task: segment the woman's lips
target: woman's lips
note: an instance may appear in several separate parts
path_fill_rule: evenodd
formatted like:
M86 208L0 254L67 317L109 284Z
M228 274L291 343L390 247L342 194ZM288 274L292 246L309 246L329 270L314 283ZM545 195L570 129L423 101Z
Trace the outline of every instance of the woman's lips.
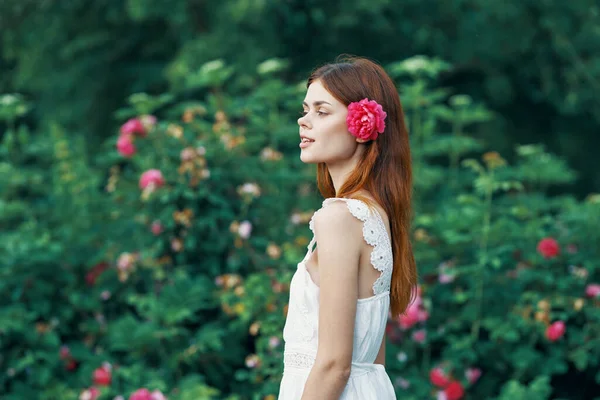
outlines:
M299 145L300 148L305 148L307 147L315 141L301 141Z

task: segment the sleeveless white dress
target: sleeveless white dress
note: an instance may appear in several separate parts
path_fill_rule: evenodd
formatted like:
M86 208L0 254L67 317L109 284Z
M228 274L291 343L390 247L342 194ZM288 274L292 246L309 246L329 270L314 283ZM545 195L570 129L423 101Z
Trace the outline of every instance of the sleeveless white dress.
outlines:
M387 400L396 399L393 385L383 365L373 363L379 351L384 334L389 312L390 300L390 284L393 265L392 246L381 215L375 210L371 211L365 203L357 199L329 198L323 202L322 208L335 201L344 201L352 215L363 222L363 238L372 247L371 265L382 273L373 285L373 296L357 300L357 306L354 332L352 362L350 377L339 400ZM278 400L300 400L316 355L318 344L319 288L313 281L306 268L305 263L311 256L315 242L313 219L308 225L313 233L306 256L298 265L291 281L287 316L283 332L284 346L284 370L279 393Z

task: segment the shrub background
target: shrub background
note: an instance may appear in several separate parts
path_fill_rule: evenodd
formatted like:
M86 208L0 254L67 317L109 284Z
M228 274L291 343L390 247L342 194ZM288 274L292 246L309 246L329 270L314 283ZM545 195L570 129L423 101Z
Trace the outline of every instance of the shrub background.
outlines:
M401 319L388 321L387 369L402 399L451 397L502 399L591 399L600 380L600 301L598 297L600 200L592 154L600 115L593 91L598 81L596 49L600 42L592 25L599 13L592 2L578 1L561 6L523 3L517 6L446 2L443 7L408 1L394 7L383 1L332 3L166 2L141 0L125 2L43 2L5 2L0 7L2 38L0 93L1 146L0 151L0 275L0 394L7 399L95 398L112 399L118 396L140 400L142 387L171 399L276 399L282 364L282 335L290 278L310 239L307 222L322 202L314 184L314 168L298 159L297 119L309 68L345 50L379 59L398 85L411 134L415 172L415 212L413 240L421 278L421 300ZM115 144L128 132L123 124L133 118L144 126L126 138L136 149L129 157L119 153ZM148 170L161 171L153 186L139 181ZM457 382L463 393L449 388L449 381Z

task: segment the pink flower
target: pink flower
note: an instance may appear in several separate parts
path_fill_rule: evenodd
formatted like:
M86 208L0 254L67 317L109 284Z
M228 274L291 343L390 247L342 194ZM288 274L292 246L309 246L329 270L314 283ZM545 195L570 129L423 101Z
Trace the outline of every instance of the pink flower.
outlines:
M447 387L450 383L450 380L443 370L439 367L438 367L431 369L430 373L429 378L430 376L430 382L434 385L443 388Z
M60 359L66 359L70 358L71 355L69 347L66 345L62 345L59 352Z
M445 284L450 283L454 281L455 276L452 274L441 273L438 277L439 281L441 284Z
M154 390L151 394L151 400L167 400L167 399L162 392L158 390Z
M384 121L387 115L380 105L375 101L366 98L358 102L353 102L348 105L348 112L346 120L349 132L358 138L366 140L373 140L377 139L379 133L383 133L385 126L385 122Z
M464 395L464 389L460 382L456 381L453 381L449 383L449 384L444 390L445 395L447 400L461 400Z
M137 390L133 393L131 395L128 400L152 400L152 395L149 390L145 388L142 388Z
M141 137L145 137L147 133L143 123L140 119L136 118L130 119L121 126L120 131L121 135L137 135Z
M245 362L247 367L250 368L254 368L260 366L261 363L260 360L259 356L255 354L250 354L252 355L247 356Z
M405 314L400 315L399 320L400 327L404 330L409 329L417 323L427 320L429 316L428 312L422 308L422 299L418 296L413 303L411 303L407 309Z
M600 284L596 284L595 283L587 285L585 292L586 296L593 298L598 297L600 296Z
M248 239L250 236L252 229L252 224L248 221L244 221L242 222L241 222L238 229L238 233L242 239Z
M280 340L279 338L275 336L271 336L269 339L269 346L270 348L274 348L278 346L280 344Z
M136 149L133 143L131 135L122 135L118 138L116 146L118 151L122 156L126 157L130 157L136 153Z
M163 227L160 221L157 220L152 222L151 229L152 233L156 236L160 235L163 231Z
M465 371L465 375L470 384L474 384L480 377L482 373L480 369L478 368L469 368Z
M416 342L421 344L425 342L427 335L427 333L425 329L419 329L421 330L414 331L412 335L412 339Z
M79 400L95 400L99 398L100 392L98 388L92 386L88 389L84 390L79 396Z
M94 370L93 375L93 383L96 385L103 386L107 386L111 384L112 377L111 372L108 368L101 367Z
M403 389L408 389L410 386L410 382L407 380L401 377L397 377L395 381L396 386L397 386Z
M149 185L153 185L156 188L160 187L164 185L165 181L162 174L160 170L156 169L151 169L144 172L141 176L139 182L139 187L142 189L146 189Z
M556 240L552 238L544 238L538 243L537 247L537 251L545 258L551 258L556 257L560 253L560 249L558 244Z
M560 339L564 334L566 330L566 326L564 322L562 321L556 321L547 327L546 332L546 336L549 341L554 342Z
M119 256L119 257L117 261L117 266L119 270L125 271L130 270L134 265L137 259L136 255L131 253L125 252Z
M151 115L141 115L139 119L141 123L144 128L146 134L149 130L150 130L156 125L157 119L155 116Z

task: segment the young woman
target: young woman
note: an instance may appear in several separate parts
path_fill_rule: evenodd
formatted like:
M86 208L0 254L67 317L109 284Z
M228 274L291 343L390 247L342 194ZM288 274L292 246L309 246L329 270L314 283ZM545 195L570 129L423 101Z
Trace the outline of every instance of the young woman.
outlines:
M412 179L409 142L398 93L392 80L378 64L363 58L348 58L316 69L308 79L302 117L298 119L302 162L318 164L317 184L325 200L310 222L313 238L291 281L288 314L283 334L285 343L283 376L280 386L279 400L387 400L396 398L392 384L385 370L385 329L390 309L393 318L403 313L415 295L417 275L409 237Z

